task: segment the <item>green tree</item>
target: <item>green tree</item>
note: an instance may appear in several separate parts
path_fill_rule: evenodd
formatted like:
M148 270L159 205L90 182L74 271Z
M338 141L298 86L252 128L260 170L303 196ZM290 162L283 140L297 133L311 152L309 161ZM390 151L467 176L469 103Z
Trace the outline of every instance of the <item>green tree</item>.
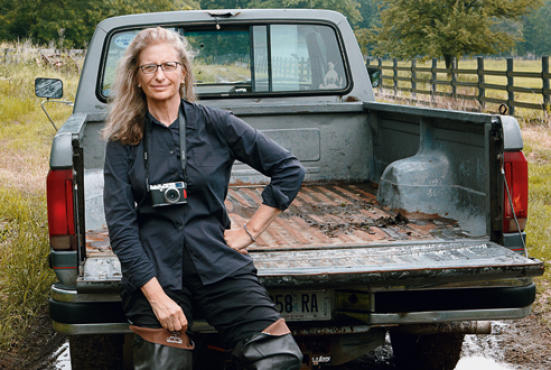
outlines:
M376 26L380 26L380 11L382 0L363 0L358 2L359 4L359 11L362 18L361 22L354 24L355 27L368 29L372 28Z
M517 36L495 26L504 20L519 20L523 14L541 5L541 0L383 0L384 8L381 13L381 26L376 28L374 35L376 39L375 52L379 55L389 55L401 58L410 58L418 56L437 57L444 57L448 70L454 57L476 54L491 54L504 50L510 49L515 43Z
M193 0L103 0L102 3L105 13L111 16L126 14L130 14L176 10L183 10L198 9L200 4L199 1Z
M533 11L523 17L523 31L524 41L519 44L519 52L523 54L533 54L538 56L551 54L551 21L551 0L547 0L541 8Z
M194 0L62 0L21 0L17 1L5 0L0 0L0 38L10 40L30 38L35 42L44 44L57 40L58 46L71 47L84 47L90 38L98 22L107 17L126 14L161 11L199 8L199 3Z
M372 53L375 42L372 33L373 29L381 25L380 18L380 13L382 0L364 0L360 2L359 12L362 18L361 22L352 25L359 44L364 54Z

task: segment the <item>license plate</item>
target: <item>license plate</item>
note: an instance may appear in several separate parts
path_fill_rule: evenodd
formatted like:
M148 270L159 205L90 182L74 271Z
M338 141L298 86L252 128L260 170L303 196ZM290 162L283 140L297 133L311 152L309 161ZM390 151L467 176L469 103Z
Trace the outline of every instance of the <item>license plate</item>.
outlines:
M270 292L270 296L276 307L285 319L289 321L318 321L331 319L332 301L330 292L326 290L305 290L292 292L286 291L276 291Z

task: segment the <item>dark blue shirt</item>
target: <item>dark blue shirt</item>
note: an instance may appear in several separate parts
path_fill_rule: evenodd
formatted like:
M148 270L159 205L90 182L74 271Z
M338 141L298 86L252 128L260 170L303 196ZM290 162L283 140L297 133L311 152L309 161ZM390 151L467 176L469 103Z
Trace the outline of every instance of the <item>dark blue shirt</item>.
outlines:
M156 276L163 288L171 290L180 289L182 285L183 247L187 248L203 284L210 284L231 275L252 264L251 258L228 247L223 238L224 230L230 228L230 220L224 204L228 189L232 165L236 159L245 163L272 179L262 192L263 203L283 210L287 208L298 192L304 176L304 170L297 159L288 151L229 112L183 101L182 104L186 121L186 138L188 197L188 204L153 208L150 196L146 189L145 170L143 155L143 141L136 146L124 145L118 141L107 142L104 170L104 208L112 248L121 262L123 289L135 290ZM179 154L179 126L177 120L167 127L148 114L145 124L151 126L149 133L149 183L154 184L181 181L184 177Z

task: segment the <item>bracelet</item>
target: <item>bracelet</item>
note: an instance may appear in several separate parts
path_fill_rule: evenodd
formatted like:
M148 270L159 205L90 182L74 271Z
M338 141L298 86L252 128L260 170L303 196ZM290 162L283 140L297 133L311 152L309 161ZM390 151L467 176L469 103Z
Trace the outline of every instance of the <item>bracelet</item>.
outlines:
M252 242L256 242L256 239L248 229L247 226L246 222L244 225L243 223L243 228L248 235L252 241Z

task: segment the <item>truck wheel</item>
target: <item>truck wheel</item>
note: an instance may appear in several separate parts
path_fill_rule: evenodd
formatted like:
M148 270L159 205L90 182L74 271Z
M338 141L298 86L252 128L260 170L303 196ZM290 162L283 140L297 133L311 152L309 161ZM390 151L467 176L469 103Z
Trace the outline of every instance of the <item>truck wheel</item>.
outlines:
M114 334L112 335L78 335L69 337L71 364L72 369L84 370L91 369L124 369L123 362L123 352L124 334Z
M442 334L420 335L410 334L396 329L390 331L391 343L396 363L400 369L419 370L453 370L459 360L464 336L464 334L456 334L450 333Z

